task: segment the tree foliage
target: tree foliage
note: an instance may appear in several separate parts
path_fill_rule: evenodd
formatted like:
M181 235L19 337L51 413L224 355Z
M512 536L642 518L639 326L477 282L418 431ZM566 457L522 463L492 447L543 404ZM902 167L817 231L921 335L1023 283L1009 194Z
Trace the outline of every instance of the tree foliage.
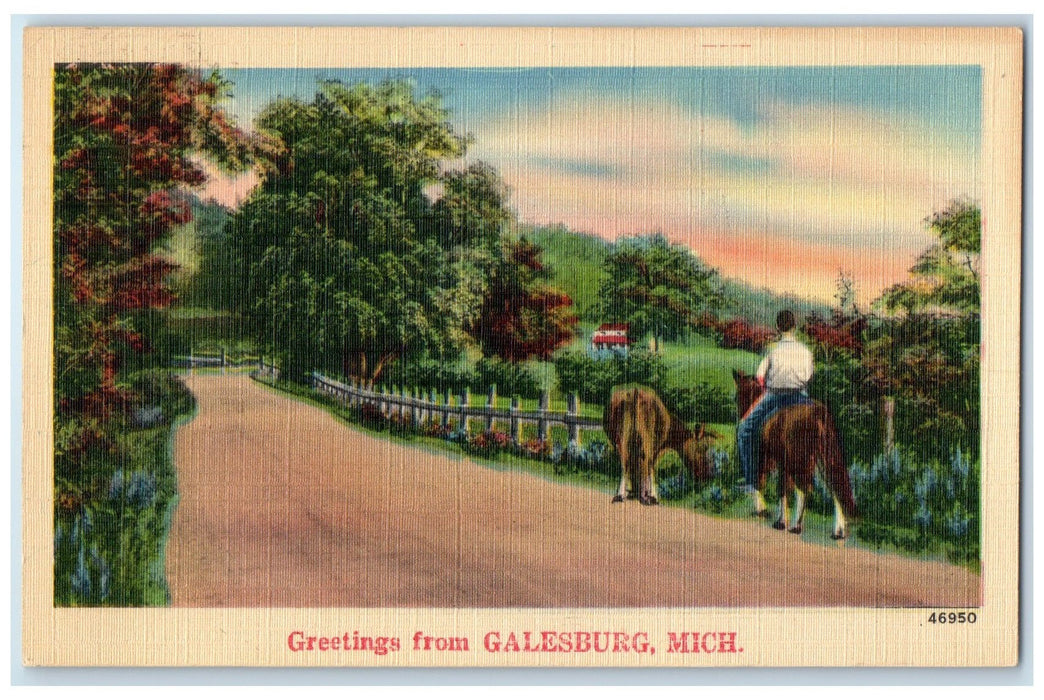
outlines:
M818 364L812 388L813 394L825 400L834 412L850 455L868 461L882 450L881 428L874 419L885 398L894 404L894 432L896 444L921 459L946 461L957 451L978 455L980 435L980 340L978 254L981 237L981 218L977 207L959 200L926 219L939 240L925 251L910 271L911 279L887 289L873 306L899 312L884 315L864 314L855 305L850 282L843 274L838 281L837 307L828 319L811 314L802 329L812 341Z
M978 313L980 305L979 263L981 250L981 212L978 205L964 200L955 200L945 209L926 219L927 226L940 239L922 253L910 271L913 277L910 281L893 286L884 292L878 302L879 306L889 311L904 310L909 314L920 310L953 312L957 314Z
M116 449L112 424L123 420L135 395L126 371L151 346L150 329L158 323L157 313L174 300L167 280L173 265L155 251L175 226L188 220L191 214L182 193L206 180L201 156L228 168L241 168L250 157L255 145L233 126L218 105L226 86L216 74L208 76L176 65L138 64L58 66L54 73L54 214L56 474L62 507L71 509L91 486L83 481L82 467L93 459L110 459Z
M571 341L577 320L570 297L549 285L550 274L541 263L541 248L523 238L504 243L503 253L492 273L488 291L484 298L478 318L470 330L486 357L495 357L512 362L519 362L530 359L549 360L554 351Z
M599 293L603 318L608 321L629 323L631 338L638 339L651 333L657 348L661 339L676 339L698 323L701 312L714 311L721 307L723 300L717 273L705 265L691 251L681 246L671 244L661 235L621 240L607 256L603 267L605 274Z
M286 375L300 380L318 368L374 382L391 369L403 376L411 375L410 363L455 361L467 344L478 342L488 354L514 360L546 355L562 341L562 327L570 318L559 309L569 301L538 282L539 260L519 257L520 249L502 245L501 234L514 215L507 207L507 190L495 170L479 162L451 171L444 163L464 155L468 139L455 132L438 95L418 95L408 83L388 80L377 85L326 83L311 102L284 98L260 113L256 127L286 146L271 173L234 216L228 232L242 282L236 296L252 301L250 308L238 309L250 317L264 346L277 355ZM493 313L498 304L509 306L502 314Z
M256 189L232 219L231 237L241 269L241 298L252 300L252 308L242 309L251 317L264 346L277 353L286 375L300 379L316 368L334 369L369 380L378 377L391 360L421 348L445 349L451 344L445 315L438 309L439 291L451 284L444 251L436 235L431 205L423 190L438 178L440 158L461 156L466 142L454 132L437 96L417 97L407 83L387 82L378 85L329 83L308 103L295 99L280 100L266 108L257 119L257 128L284 143L285 153L275 164L275 171Z

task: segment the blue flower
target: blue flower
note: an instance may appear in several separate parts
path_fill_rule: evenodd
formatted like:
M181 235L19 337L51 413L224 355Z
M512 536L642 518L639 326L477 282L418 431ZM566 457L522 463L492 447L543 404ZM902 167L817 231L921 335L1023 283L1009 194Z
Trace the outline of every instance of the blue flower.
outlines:
M106 560L98 551L97 546L92 546L91 551L91 563L93 567L98 573L98 585L100 592L100 599L105 600L109 594L110 568Z
M967 479L970 472L970 460L959 450L954 450L951 459L951 465L953 473L961 480Z
M934 469L928 468L915 480L914 491L920 501L925 501L930 497L934 490L938 482Z
M914 521L920 526L922 530L926 530L929 526L931 522L931 514L925 503L921 503L917 511L914 515Z
M128 479L122 470L117 470L110 481L109 496L111 500L125 500L132 505L140 509L146 508L154 503L157 492L157 480L155 475L140 471L134 471Z
M716 448L712 448L711 455L714 475L718 475L722 474L729 463L729 454L723 450Z
M971 517L967 511L960 503L956 503L953 512L947 517L946 522L947 530L955 537L962 537L968 533Z
M114 473L110 481L109 494L110 500L118 500L121 498L123 491L125 477L122 469L117 469Z
M71 575L71 583L73 590L83 598L87 598L90 594L91 588L91 579L90 572L87 566L86 557L86 547L85 543L81 542L78 555L76 569Z
M132 474L129 485L127 489L127 499L140 509L147 507L153 504L156 496L157 486L157 480L155 476L144 472L137 471Z

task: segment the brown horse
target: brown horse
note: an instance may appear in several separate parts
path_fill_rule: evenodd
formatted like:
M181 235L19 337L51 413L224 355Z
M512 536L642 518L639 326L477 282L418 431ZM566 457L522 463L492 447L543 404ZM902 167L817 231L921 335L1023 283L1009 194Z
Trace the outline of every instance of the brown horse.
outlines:
M612 502L623 502L628 496L637 497L642 504L651 506L659 502L655 476L655 466L662 453L671 448L678 453L696 481L707 480L712 474L712 466L707 454L711 441L717 437L702 425L695 429L688 428L685 423L669 412L654 390L644 387L618 388L612 395L604 415L603 423L605 431L620 456L622 474L619 489ZM639 491L633 492L636 484Z
M835 424L827 408L820 402L785 407L772 416L763 428L758 469L758 481L754 495L756 515L764 515L767 511L762 494L771 471L778 470L779 476L780 506L778 518L774 525L778 529L787 529L787 495L793 490L795 494L794 516L789 532L801 533L806 494L812 489L817 464L835 503L833 539L843 539L847 534L846 518L855 519L858 515ZM737 385L737 405L739 416L743 417L764 391L753 377L734 370L733 375Z

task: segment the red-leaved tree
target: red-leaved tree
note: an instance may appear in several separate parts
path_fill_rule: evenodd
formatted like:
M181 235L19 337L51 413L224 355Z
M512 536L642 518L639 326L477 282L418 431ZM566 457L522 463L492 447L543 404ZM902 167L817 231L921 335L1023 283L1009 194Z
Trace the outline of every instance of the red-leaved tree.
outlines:
M182 193L207 179L200 158L207 158L232 170L245 166L253 144L217 106L225 86L216 73L208 76L181 66L152 64L74 64L54 68L54 167L55 451L56 491L59 507L72 510L91 486L85 467L95 457L109 460L115 449L112 437L134 396L122 370L130 356L150 350L150 339L143 329L148 312L168 307L174 301L167 279L174 266L155 250L176 225L189 221L190 212Z
M555 351L572 340L577 318L569 296L548 284L548 274L541 260L542 249L524 238L504 245L503 258L494 270L479 316L470 331L481 347L484 355L514 362L520 362L532 358L548 360Z

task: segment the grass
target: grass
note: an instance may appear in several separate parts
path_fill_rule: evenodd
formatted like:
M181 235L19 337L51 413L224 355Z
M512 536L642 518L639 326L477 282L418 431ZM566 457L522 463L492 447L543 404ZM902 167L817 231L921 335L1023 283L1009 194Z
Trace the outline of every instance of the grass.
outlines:
M660 353L670 369L668 384L682 386L704 383L732 392L736 389L732 373L734 369L753 374L762 359L756 354L741 350L718 348L711 340L695 335L689 343L662 342Z

